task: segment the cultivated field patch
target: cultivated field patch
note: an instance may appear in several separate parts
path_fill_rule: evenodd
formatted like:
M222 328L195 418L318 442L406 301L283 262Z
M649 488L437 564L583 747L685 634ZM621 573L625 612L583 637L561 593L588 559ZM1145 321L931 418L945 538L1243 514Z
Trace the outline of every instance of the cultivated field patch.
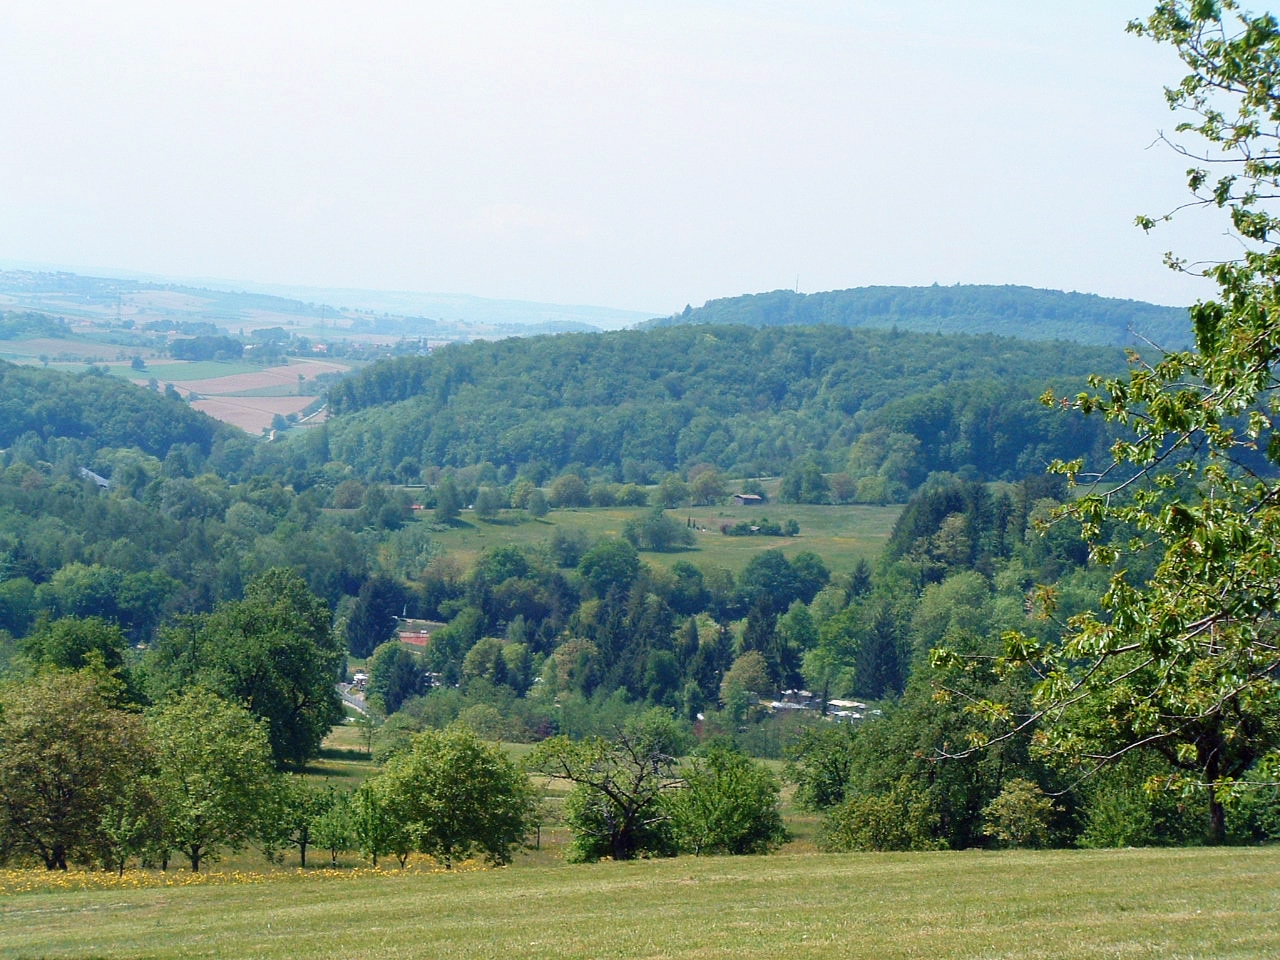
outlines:
M164 382L171 382L180 390L197 392L201 394L218 395L291 384L296 390L299 374L307 379L326 373L341 373L349 369L344 365L324 360L292 359L288 364L272 367L246 369L245 365L238 365L238 371L230 374L221 373L227 369L226 365L209 364L200 365L199 372L184 373L181 369L160 368L152 374Z
M270 428L276 415L287 417L291 414L299 414L315 400L314 396L250 397L232 396L203 396L199 399L190 403L191 407L219 420L238 427L252 434L260 433Z

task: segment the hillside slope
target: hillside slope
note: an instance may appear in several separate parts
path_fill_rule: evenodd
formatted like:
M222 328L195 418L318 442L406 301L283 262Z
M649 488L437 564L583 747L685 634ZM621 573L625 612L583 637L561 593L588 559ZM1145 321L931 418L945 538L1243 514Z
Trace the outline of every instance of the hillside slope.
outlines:
M207 454L222 427L218 422L190 408L186 403L115 378L96 368L77 374L16 365L0 360L0 448L9 447L30 432L45 441L54 438L90 441L98 447L135 447L152 456L164 458L175 445L192 445Z
M1088 371L1118 371L1124 362L1118 350L980 336L944 336L826 327L771 328L682 326L656 329L452 345L427 356L380 361L330 391L329 453L369 477L409 476L426 465L462 467L487 461L500 469L550 475L572 466L639 480L706 462L740 475L782 473L800 458L817 455L829 469L842 469L851 445L866 433L910 434L919 444L912 475L970 467L983 476L1004 477L1039 471L1050 456L1074 457L1099 441L1096 422L1044 409L1036 400L1046 389L1079 390Z

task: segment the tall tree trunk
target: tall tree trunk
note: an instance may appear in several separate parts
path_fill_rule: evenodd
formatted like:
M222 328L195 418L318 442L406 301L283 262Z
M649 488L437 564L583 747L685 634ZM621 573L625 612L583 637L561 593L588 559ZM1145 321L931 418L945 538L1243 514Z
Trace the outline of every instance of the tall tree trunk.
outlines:
M1209 800L1209 821L1206 842L1210 845L1223 845L1227 842L1225 808L1223 803L1211 794Z
M1208 792L1209 818L1206 843L1210 845L1224 845L1226 840L1225 806L1216 794L1216 784L1222 772L1224 744L1218 725L1214 723L1210 729L1203 734L1198 743L1198 754L1204 783Z

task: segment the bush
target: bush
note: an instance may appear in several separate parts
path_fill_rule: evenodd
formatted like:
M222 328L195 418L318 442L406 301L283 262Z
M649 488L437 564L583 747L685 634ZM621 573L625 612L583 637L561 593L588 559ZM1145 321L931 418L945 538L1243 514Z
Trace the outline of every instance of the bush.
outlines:
M768 853L778 848L788 837L778 806L779 784L770 772L744 755L723 745L712 746L705 757L695 757L683 771L684 787L665 795L664 805L670 818L675 841L680 851L701 855L735 855Z
M725 523L720 526L721 533L727 536L796 536L799 532L799 523L793 518L789 519L782 523L771 521L766 517L762 516L755 520L742 520L732 524Z
M943 849L945 844L934 837L940 821L927 797L904 779L897 784L888 793L850 797L833 809L824 821L820 838L820 847L830 852L928 850Z
M982 811L986 833L1008 847L1040 847L1048 844L1051 823L1057 811L1056 806L1038 785L1024 778L1016 778L1005 783L1000 792Z

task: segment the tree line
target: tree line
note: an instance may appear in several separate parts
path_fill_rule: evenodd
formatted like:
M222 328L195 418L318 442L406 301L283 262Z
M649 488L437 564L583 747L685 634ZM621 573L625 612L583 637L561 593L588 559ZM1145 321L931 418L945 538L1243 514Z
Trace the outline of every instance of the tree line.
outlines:
M422 732L356 788L343 792L279 769L272 761L269 724L241 703L195 685L140 712L131 704L119 679L97 662L76 671L48 666L4 682L5 708L0 715L0 863L37 859L46 869L95 868L121 873L133 866L165 869L180 859L192 873L251 844L275 861L294 848L304 869L309 850L326 852L333 867L349 852L365 856L374 867L391 857L403 868L412 854L426 855L447 869L472 858L501 866L527 845L541 820L540 792L530 773L562 777L574 785L564 816L575 836L571 859L631 859L641 855L764 853L787 839L778 808L779 787L772 774L740 753L720 745L680 766L665 750L662 720L639 726L613 742L549 740L524 768L462 724Z

